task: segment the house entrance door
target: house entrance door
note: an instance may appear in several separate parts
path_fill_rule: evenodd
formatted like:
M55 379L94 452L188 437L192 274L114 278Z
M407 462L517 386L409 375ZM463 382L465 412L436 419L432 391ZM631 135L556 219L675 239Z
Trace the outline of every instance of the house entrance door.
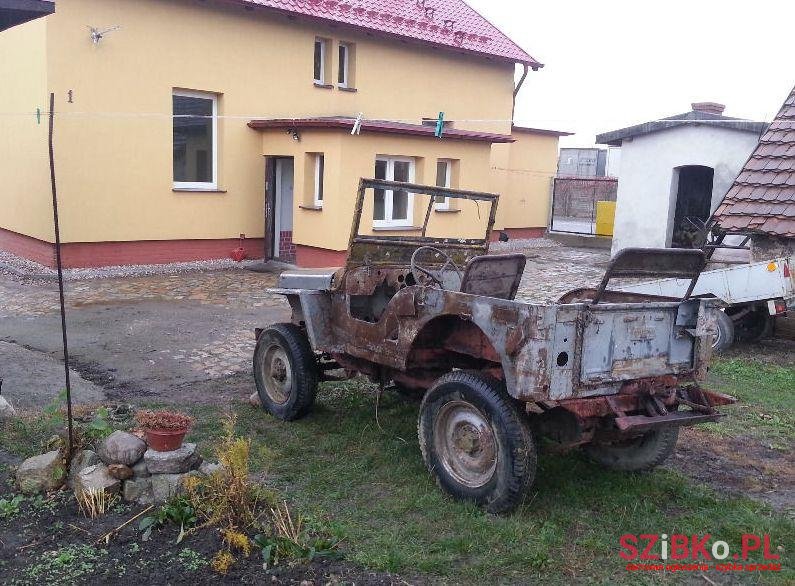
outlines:
M272 195L266 203L266 216L267 240L270 248L265 252L268 257L291 263L295 263L295 248L292 240L293 224L294 161L292 157L274 157L268 163L267 181L268 185L267 193Z

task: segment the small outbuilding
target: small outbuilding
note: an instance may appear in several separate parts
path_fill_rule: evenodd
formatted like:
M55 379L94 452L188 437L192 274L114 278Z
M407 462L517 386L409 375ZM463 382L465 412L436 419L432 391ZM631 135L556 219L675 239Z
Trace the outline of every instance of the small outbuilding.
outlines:
M691 247L700 227L708 220L721 201L766 128L766 123L723 116L724 105L712 102L692 103L692 111L601 134L596 137L596 143L621 147L621 167L619 172L616 211L612 250L613 254L626 247Z

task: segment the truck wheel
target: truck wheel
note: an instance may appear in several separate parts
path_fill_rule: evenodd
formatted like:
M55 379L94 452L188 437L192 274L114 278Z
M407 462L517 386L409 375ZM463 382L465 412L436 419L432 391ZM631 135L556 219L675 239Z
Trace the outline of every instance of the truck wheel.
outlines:
M454 371L443 376L428 390L421 404L418 427L419 443L426 466L440 487L455 498L471 501L494 513L509 512L521 502L528 486L534 481L536 466L536 448L529 428L506 394L500 383L491 377L478 372Z
M663 463L673 452L677 442L679 431L679 427L669 427L650 431L638 437L614 443L600 443L596 442L588 444L584 447L586 454L597 463L609 469L620 471L638 471L649 470Z
M254 355L254 372L257 391L263 408L276 418L287 421L294 420L302 417L310 411L314 403L318 381L318 376L315 357L306 335L297 325L287 323L273 325L262 331L258 339Z
M758 303L748 308L747 312L735 322L733 320L735 335L735 339L743 342L752 343L758 342L762 339L771 335L773 327L773 320L765 303ZM735 309L732 313L739 313Z
M712 347L714 351L723 351L729 348L734 342L734 332L735 330L733 320L723 311L717 311L717 334L713 340Z

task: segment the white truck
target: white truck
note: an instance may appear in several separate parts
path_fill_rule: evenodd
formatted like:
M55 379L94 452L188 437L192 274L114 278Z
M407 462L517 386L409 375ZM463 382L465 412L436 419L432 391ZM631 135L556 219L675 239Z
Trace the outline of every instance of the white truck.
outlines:
M751 342L757 341L771 332L774 318L786 315L788 307L795 308L795 260L791 258L776 258L768 260L732 266L702 272L692 292L692 297L715 298L723 304L723 311L719 312L717 321L718 331L713 344L714 349L721 350L729 347L736 340ZM613 290L667 297L682 297L690 285L690 280L668 278L644 282L614 286Z

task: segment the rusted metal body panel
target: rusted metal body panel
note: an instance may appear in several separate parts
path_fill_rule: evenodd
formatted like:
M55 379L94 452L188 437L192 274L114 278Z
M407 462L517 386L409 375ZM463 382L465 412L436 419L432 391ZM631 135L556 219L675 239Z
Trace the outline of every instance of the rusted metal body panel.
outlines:
M503 380L508 394L527 405L528 413L545 413L559 408L577 419L583 442L599 430L602 419L611 420L613 432L632 433L664 425L688 425L716 419L714 407L725 400L699 389L710 357L715 315L710 301L613 294L605 287L611 276L649 274L642 256L647 253L663 274L695 277L703 264L703 252L667 255L664 251L634 250L611 268L594 298L570 295L567 303L543 306L513 300L524 265L523 258L481 256L488 250L488 234L493 224L497 196L390 182L362 180L346 266L331 277L288 273L280 284L311 282L320 284L316 289L284 287L273 291L287 295L293 310L293 322L306 328L311 345L318 354L349 371L364 373L383 385L393 380L410 388L427 389L440 376L455 369L478 369ZM470 198L492 204L484 239L464 240L418 237L375 237L358 235L365 189L398 187L419 193ZM426 261L426 267L447 267L447 260L464 269L459 290L428 285L414 269L413 251L429 244L439 257ZM466 291L468 274L477 275L474 295ZM683 266L675 267L675 258L683 259ZM682 404L690 410L677 411Z

